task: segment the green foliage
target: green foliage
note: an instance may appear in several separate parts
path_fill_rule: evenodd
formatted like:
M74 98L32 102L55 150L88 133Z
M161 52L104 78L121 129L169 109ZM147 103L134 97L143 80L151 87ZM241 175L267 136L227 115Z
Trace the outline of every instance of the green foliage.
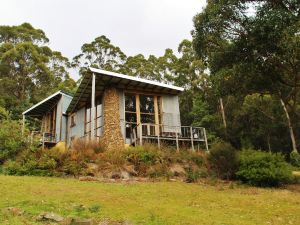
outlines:
M67 69L70 65L69 60L60 53L51 49L47 45L48 39L42 30L36 29L27 23L17 26L0 26L0 104L12 113L12 118L20 118L20 113L33 104L36 103L50 94L56 91L58 87L68 90L75 88L75 82L69 76Z
M160 161L161 157L161 152L155 147L151 145L147 145L145 146L131 147L125 150L124 153L128 161L133 163L134 165L138 165L142 163L150 165L154 165L156 163Z
M84 173L86 166L84 160L73 159L71 152L60 152L57 148L47 149L43 150L35 148L31 148L23 151L17 156L15 160L11 160L6 162L3 166L3 173L10 175L21 175L44 176L62 176L66 175L77 176Z
M290 155L290 161L291 165L300 169L300 154L296 152L292 152Z
M21 128L22 126L20 122L9 119L3 119L5 120L0 120L0 164L9 159L14 159L18 153L25 149L29 147L29 143L27 141L22 135Z
M277 153L277 154L272 153L253 150L243 150L240 154L240 164L239 168L237 172L237 178L246 183L257 186L277 186L291 182L292 178L292 171L290 165L287 163L282 155Z
M243 144L264 149L279 148L287 154L292 150L297 151L297 146L289 144L293 138L289 137L295 134L295 140L299 140L299 133L295 131L299 128L299 96L299 82L300 54L299 47L300 43L299 28L300 21L299 13L300 1L209 1L205 9L194 18L193 44L198 56L206 62L210 70L213 89L216 96L224 98L234 96L238 104L236 108L228 104L224 104L228 123L225 138L239 147ZM250 103L253 108L240 107L244 97L254 94L261 95L270 94L271 98L260 101L256 98ZM286 106L288 115L282 110L280 101ZM256 104L267 100L273 104L262 105ZM245 119L237 119L235 114L242 113ZM260 115L257 119L254 114ZM277 104L274 108L273 102ZM241 120L245 123L240 124ZM272 111L276 108L276 112Z
M207 178L209 176L208 171L202 168L203 169L194 169L190 167L189 166L186 170L187 175L186 176L186 182L191 183L197 182L200 178Z
M229 179L233 178L238 167L238 155L236 149L231 146L231 144L223 142L220 142L213 144L207 157L209 164L211 168L218 176L219 177L223 179Z
M127 57L126 56L119 47L113 45L109 39L103 35L98 37L97 37L90 43L84 44L81 48L81 53L73 58L73 66L80 67L80 73L83 74L87 71L89 67L99 68L110 71L119 71L121 66L125 61Z

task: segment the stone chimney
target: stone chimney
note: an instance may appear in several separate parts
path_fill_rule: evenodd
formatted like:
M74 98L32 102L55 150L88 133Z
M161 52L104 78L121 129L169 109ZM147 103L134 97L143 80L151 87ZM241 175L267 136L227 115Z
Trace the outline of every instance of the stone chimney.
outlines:
M99 143L103 144L106 150L121 150L124 148L125 144L121 131L120 121L119 100L119 95L117 89L113 87L108 87L104 90L103 103L103 110L104 124L103 129L104 131Z

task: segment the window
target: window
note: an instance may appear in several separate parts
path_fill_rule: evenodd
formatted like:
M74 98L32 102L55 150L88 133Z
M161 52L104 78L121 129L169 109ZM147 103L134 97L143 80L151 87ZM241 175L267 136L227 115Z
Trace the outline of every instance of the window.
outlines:
M77 126L76 125L75 118L75 114L74 112L71 116L71 127Z
M140 95L140 109L141 123L148 123L155 124L155 119L154 102L154 97L152 96Z
M134 94L126 94L125 97L125 112L126 130L126 138L130 138L131 133L132 134L134 127L136 127L137 123L137 119L136 102L136 95Z
M84 131L85 136L86 136L90 137L91 133L91 109L90 105L86 105L85 116L85 133Z
M96 110L95 115L95 134L98 138L99 137L102 135L103 127L103 116L102 118L103 113L101 96L97 96L99 97L96 97L95 110ZM85 116L85 136L91 137L91 122L92 112L90 104L88 104L86 105Z
M126 138L131 138L133 131L139 123L148 124L161 124L161 98L160 96L126 93L125 96L125 110L126 132ZM155 127L150 125L150 132L154 134L159 131Z

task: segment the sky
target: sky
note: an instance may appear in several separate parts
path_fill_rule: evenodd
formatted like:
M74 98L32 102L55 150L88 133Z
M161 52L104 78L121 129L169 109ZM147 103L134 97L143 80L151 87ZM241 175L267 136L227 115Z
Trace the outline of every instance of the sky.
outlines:
M103 35L109 38L114 45L119 46L126 55L135 55L141 53L147 56L151 54L158 56L163 54L166 48L171 48L176 52L179 43L184 39L191 39L190 33L193 28L193 18L197 13L201 12L206 3L206 0L0 0L0 25L16 25L26 22L32 23L33 27L43 29L50 40L49 46L53 49L59 51L70 59L80 53L80 48L84 43L88 43L98 36ZM73 73L72 76L75 79L79 77Z

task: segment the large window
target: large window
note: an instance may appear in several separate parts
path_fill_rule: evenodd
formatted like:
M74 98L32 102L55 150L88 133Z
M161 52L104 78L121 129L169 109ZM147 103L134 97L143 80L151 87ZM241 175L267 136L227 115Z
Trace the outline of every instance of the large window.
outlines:
M134 94L126 94L125 97L125 112L126 130L126 138L131 138L131 136L129 136L133 133L133 129L136 127L137 123L137 114L136 99L136 95Z
M127 93L125 96L125 109L126 131L126 138L130 138L134 131L137 125L141 123L144 124L151 124L153 126L149 125L149 129L153 129L150 132L154 134L155 132L155 127L153 124L161 124L161 100L160 96L139 94ZM143 129L148 129L144 125Z
M139 96L140 100L140 113L141 123L149 123L154 124L155 122L155 112L154 101L154 97L152 96L141 95Z
M103 124L102 109L102 105L101 96L100 96L96 98L96 108L95 127L95 134L98 138L99 137L102 135ZM92 112L90 104L88 104L86 105L85 118L85 136L91 137L91 119L92 115L91 114Z

